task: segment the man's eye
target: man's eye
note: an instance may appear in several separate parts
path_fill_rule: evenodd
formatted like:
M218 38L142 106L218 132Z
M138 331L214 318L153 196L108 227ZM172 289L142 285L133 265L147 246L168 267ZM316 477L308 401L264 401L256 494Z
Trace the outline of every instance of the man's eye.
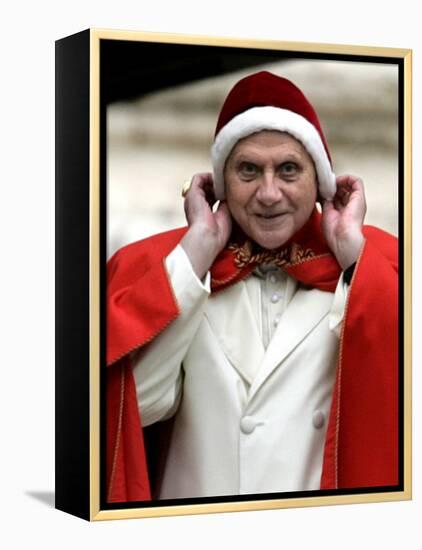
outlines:
M246 162L242 162L240 165L240 171L242 175L247 176L254 176L257 172L258 171L257 166L252 163Z
M294 162L289 161L282 164L281 163L280 170L281 174L285 176L291 176L295 175L298 171L298 165Z

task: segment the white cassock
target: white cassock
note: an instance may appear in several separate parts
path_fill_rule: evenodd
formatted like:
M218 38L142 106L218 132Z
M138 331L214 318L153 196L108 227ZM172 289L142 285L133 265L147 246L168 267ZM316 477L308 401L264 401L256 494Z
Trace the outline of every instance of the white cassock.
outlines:
M209 272L202 283L196 276L183 249L179 244L166 259L166 265L181 314L151 343L132 355L138 401L143 427L176 415L159 498L165 499L316 490L320 487L323 453L339 346L339 335L347 294L347 286L340 277L335 293L306 288L277 268L265 265L243 281L211 295Z

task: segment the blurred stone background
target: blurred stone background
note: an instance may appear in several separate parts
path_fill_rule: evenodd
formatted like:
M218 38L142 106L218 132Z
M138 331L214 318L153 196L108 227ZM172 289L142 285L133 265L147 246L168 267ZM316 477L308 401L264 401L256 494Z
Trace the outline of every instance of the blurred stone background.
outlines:
M181 192L182 183L198 171L211 171L210 152L217 116L228 91L243 76L264 69L289 78L299 86L317 110L330 148L336 174L349 173L361 176L365 184L368 206L366 223L375 225L397 235L398 214L398 71L396 65L329 61L290 60L265 65L176 87L145 96L138 100L110 104L107 111L107 169L108 203L107 207L108 257L124 245L161 231L185 225Z

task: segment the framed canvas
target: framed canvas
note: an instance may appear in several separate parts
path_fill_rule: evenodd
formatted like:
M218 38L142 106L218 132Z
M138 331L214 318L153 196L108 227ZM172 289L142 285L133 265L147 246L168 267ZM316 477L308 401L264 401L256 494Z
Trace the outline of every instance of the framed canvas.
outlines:
M56 41L56 508L88 520L96 520L402 500L411 499L411 51L406 49L239 39L91 29ZM276 362L265 376L249 340L237 291L246 292L242 276L232 275L231 284L217 288L215 272L210 287L214 310L205 313L185 343L188 324L170 333L183 311L167 261L186 233L185 224L182 186L196 174L212 172L210 150L220 109L230 89L242 79L264 72L287 79L300 88L318 113L336 174L354 174L363 180L366 197L365 243L347 278L342 317L324 406L315 402L315 394L301 380L314 359L297 353L303 337L292 343L289 324L272 332L267 349L284 347L288 363ZM304 291L322 294L332 303L342 270L337 257L336 286L327 284L328 267L312 279L302 279L298 269L307 255L280 270ZM230 353L235 349L259 370L248 377ZM203 349L198 342L208 329L215 343ZM275 417L260 411L260 406L277 403ZM171 360L178 365L168 374L162 365ZM299 326L307 323L307 312L296 315ZM321 317L308 331L316 336ZM241 329L231 330L237 314ZM263 297L257 315L262 323Z

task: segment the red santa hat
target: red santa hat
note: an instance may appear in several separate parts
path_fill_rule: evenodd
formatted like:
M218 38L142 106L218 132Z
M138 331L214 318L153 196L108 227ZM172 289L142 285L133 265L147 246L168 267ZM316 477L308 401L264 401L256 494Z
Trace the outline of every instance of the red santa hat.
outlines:
M320 195L326 199L332 199L336 190L336 179L333 172L330 154L317 114L301 90L290 81L266 71L262 71L243 78L233 87L223 104L216 127L215 138L211 152L214 176L214 189L217 200L225 197L224 182L224 167L227 159L236 143L241 139L262 130L274 130L288 133L301 142L313 160L316 170Z

